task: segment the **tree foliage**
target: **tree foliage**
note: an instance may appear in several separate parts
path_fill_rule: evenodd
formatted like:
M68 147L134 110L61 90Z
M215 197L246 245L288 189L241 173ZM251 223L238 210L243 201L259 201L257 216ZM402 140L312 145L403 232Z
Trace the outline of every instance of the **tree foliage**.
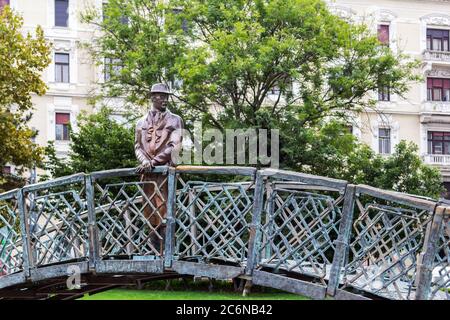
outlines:
M83 20L99 27L102 32L89 47L98 64L103 63L105 57L112 59L115 69L109 80L102 84L102 95L125 96L127 101L139 105L147 103L148 90L154 82L166 82L176 89L173 109L183 117L189 130L195 120L201 120L204 128L213 127L223 130L233 128L280 129L280 163L283 168L347 179L356 183L367 183L392 189L437 195L437 185L440 179L436 170L423 165L411 146L397 150L396 156L411 162L397 184L391 184L395 170L402 171L401 166L406 164L394 155L389 161L374 154L369 147L361 144L346 129L356 113L376 109L375 93L381 88L388 86L392 94L403 96L407 91L410 83L421 79L413 70L420 64L399 51L395 52L379 42L376 35L363 24L351 23L332 14L322 0L229 0L171 0L162 2L146 0L110 0L102 13L92 8L84 13ZM379 179L380 172L385 172L388 178Z
M46 156L45 167L53 177L62 176L80 172L90 172L111 169L134 167L138 164L134 153L134 127L121 124L114 120L111 115L111 109L103 108L97 113L88 115L83 113L79 115L77 120L79 128L77 132L70 131L70 151L66 160L62 160L57 157L52 143L46 149Z
M418 79L412 72L417 63L379 43L376 36L369 31L365 25L354 25L330 13L325 3L319 0L222 1L216 0L171 0L164 3L138 0L112 0L104 8L104 15L91 9L84 14L84 21L98 25L103 32L90 47L99 64L103 63L105 57L116 58L121 69L104 85L108 94L125 94L132 102L145 102L149 88L156 81L170 82L175 79L181 80L178 97L184 102L183 114L194 119L202 117L212 125L220 128L227 127L231 118L240 124L269 127L273 118L286 118L285 112L295 115L296 121L302 126L311 124L329 114L331 110L342 111L373 107L375 102L366 95L382 86L389 85L392 93L403 95L407 89L409 82ZM267 99L267 95L275 86L279 89L273 100ZM211 104L222 107L211 113ZM292 89L292 83L298 84L299 88Z
M41 79L41 74L50 62L50 44L45 40L43 31L41 27L37 27L33 35L29 33L22 35L23 19L6 5L0 13L0 168L6 164L11 163L19 167L19 171L25 167L31 167L41 160L42 150L31 139L37 134L26 126L31 116L32 106L31 94L43 95L46 91L46 85ZM3 179L0 175L0 186Z
M273 120L294 120L299 127L313 126L327 115L341 117L346 110L358 111L374 107L375 101L367 95L382 86L389 85L393 92L400 95L406 92L408 82L418 79L412 72L417 63L408 61L404 55L395 53L387 47L380 44L375 35L370 32L365 25L353 25L330 13L324 1L314 0L226 1L210 0L206 1L174 1L184 9L175 19L187 21L189 33L182 35L196 41L194 45L190 46L185 54L177 60L176 69L183 82L180 94L188 109L211 115L209 119L212 125L221 127L227 126L231 119L238 121L240 125L269 127L280 125ZM221 111L214 115L209 111L211 103L221 106ZM278 90L272 99L267 99L267 95L275 86Z
M168 6L160 1L120 0L111 0L104 4L100 12L94 7L87 10L82 14L82 20L101 29L102 35L84 44L94 56L98 65L104 65L109 72L109 80L102 84L103 96L112 97L125 97L126 101L139 105L147 103L148 93L152 85L156 82L164 82L173 76L173 67L176 58L183 54L183 39L171 37L169 32L164 27L162 18Z
M375 179L375 185L381 188L427 196L437 198L444 190L442 184L440 171L436 168L424 164L418 155L418 146L411 142L402 141L396 146L394 154L385 160L381 171Z

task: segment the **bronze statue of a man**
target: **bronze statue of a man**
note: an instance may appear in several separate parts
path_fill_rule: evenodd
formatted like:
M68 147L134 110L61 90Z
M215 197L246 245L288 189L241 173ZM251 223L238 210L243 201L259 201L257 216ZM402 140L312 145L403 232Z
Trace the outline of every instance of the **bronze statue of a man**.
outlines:
M145 116L137 122L135 136L135 154L140 163L137 172L141 174L141 181L145 181L144 188L144 192L150 203L146 203L144 210L144 215L149 221L152 226L159 235L159 237L154 233L151 237L151 241L156 249L162 253L162 245L164 237L165 225L161 224L166 215L167 209L166 203L168 194L167 185L167 176L159 173L152 173L151 170L156 166L164 165L175 166L175 160L172 155L181 150L183 122L181 118L167 110L168 99L170 92L168 88L165 84L160 83L152 86L150 94L152 107Z

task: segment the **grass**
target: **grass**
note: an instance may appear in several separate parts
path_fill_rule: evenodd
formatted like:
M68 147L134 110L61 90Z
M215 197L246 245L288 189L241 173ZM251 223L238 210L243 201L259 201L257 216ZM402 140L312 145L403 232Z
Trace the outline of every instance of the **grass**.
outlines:
M170 291L144 290L128 289L122 288L120 289L114 289L93 295L86 296L80 299L83 300L305 300L306 298L301 296L284 293L273 293L269 294L265 293L257 293L244 298L240 293L221 292L215 292L211 293L207 292L198 292L186 291L188 292Z
M244 298L241 292L234 292L233 288L231 283L226 281L218 282L214 282L214 286L211 292L208 289L209 281L188 281L184 283L179 280L172 280L169 291L164 289L166 281L158 281L150 283L143 289L139 290L135 288L118 288L92 295L86 295L79 300L306 300L307 298L302 296L296 295L273 289L264 289L260 287L254 286L250 295Z

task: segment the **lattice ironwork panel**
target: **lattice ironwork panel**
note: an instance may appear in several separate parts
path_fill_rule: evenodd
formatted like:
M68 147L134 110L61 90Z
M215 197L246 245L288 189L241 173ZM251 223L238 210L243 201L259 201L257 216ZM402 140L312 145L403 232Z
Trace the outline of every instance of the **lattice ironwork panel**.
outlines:
M60 188L71 189L67 191L55 192L51 192L52 190L42 190L26 194L27 221L29 228L29 232L31 255L34 266L42 266L47 264L60 262L75 259L85 259L88 255L88 233L87 228L88 222L86 202L84 198L84 187L75 186L63 186Z
M161 256L164 248L167 204L167 174L154 181L130 182L113 183L102 186L98 183L95 184L96 195L95 208L101 246L101 256Z
M23 270L22 243L22 238L20 230L20 215L19 213L17 200L14 196L4 200L0 200L0 276L8 275Z
M363 205L361 201L357 196L356 205L358 215L353 224L352 239L350 243L348 261L345 266L345 271L343 277L343 287L350 286L389 299L414 299L415 289L417 258L421 251L425 235L427 225L431 220L433 214L427 211L394 203L390 203L374 200Z
M235 183L203 182L189 182L185 183L180 179L178 180L182 187L177 191L176 206L175 254L179 259L192 258L207 261L211 259L218 259L238 263L243 263L247 257L249 233L249 224L251 220L253 205L253 182Z
M262 241L260 252L260 266L272 268L276 271L283 270L302 274L318 278L325 284L325 279L329 273L335 248L334 241L337 237L342 213L343 196L335 192L329 195L295 190L274 189L266 202L264 217L265 221L262 226Z
M434 267L432 271L431 299L440 300L445 299L450 301L450 215L449 214L443 219L442 227L440 233L440 237L436 254Z

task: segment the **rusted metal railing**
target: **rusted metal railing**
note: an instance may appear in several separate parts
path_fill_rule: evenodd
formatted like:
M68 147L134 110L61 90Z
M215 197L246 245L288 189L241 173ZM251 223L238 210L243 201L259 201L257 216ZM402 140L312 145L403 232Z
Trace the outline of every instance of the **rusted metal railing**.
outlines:
M319 299L329 296L338 299L450 299L450 208L447 203L362 185L350 185L346 181L282 170L233 167L180 166L176 168L158 167L152 171L165 177L157 182L140 180L134 168L79 174L26 186L0 195L0 289L30 280L35 281L66 275L68 265L77 265L83 273L136 274L173 272L222 279L240 278L247 281L245 292L254 284L276 288Z

